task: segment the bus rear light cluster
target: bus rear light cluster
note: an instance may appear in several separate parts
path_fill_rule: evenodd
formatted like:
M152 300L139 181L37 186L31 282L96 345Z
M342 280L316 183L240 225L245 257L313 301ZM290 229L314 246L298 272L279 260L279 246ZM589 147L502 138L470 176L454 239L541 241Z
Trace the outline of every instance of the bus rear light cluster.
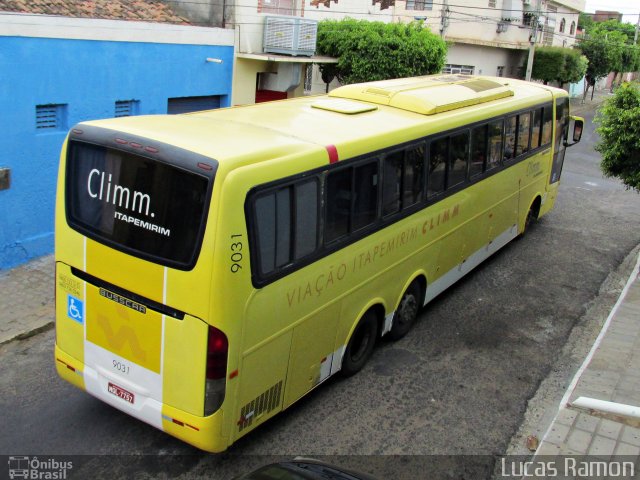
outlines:
M210 415L220 408L224 399L226 384L226 378L228 351L228 340L225 334L221 330L209 325L206 363L205 396L204 415Z

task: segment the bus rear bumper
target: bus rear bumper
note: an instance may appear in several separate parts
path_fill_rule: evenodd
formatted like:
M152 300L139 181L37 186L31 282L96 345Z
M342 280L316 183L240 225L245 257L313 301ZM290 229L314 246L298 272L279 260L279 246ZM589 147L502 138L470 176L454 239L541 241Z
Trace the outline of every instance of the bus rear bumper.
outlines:
M224 414L222 408L209 417L197 416L147 397L137 405L126 399L126 395L119 396L108 390L114 386L96 371L87 367L84 363L67 354L55 344L55 361L58 374L63 379L110 405L167 433L200 449L214 453L226 450L228 442L222 435L222 429Z

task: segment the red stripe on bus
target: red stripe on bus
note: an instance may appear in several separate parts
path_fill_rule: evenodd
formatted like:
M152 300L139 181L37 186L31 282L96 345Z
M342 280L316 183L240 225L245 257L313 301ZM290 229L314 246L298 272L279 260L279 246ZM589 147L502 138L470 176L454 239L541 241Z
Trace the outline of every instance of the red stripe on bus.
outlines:
M329 155L329 160L330 164L336 163L339 159L337 149L334 145L329 145L325 147Z

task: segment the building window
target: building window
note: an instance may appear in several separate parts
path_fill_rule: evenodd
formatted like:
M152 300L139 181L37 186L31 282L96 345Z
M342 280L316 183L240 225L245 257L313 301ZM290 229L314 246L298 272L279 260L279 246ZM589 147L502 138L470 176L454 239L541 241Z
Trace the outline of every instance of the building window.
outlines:
M560 23L559 30L560 33L564 33L565 31L566 21L563 17Z
M305 69L304 87L304 91L305 95L310 94L312 89L313 79L313 74L314 68L313 64L308 64Z
M476 67L468 65L462 65L446 64L443 69L441 73L450 74L465 74L472 75Z
M488 7L491 8L496 8L496 0L488 0Z
M575 35L576 23L575 21L572 21L570 28L570 33L571 35Z
M115 117L133 116L139 114L139 100L119 100L115 102Z
M220 108L221 100L221 96L195 96L191 97L184 97L168 98L167 113L170 114L177 114L198 111L215 109Z
M259 3L258 11L262 13L272 14L279 15L294 15L295 13L294 4L293 0L261 0Z
M506 66L498 66L497 69L497 76L500 77L504 77L505 67Z
M429 10L433 10L433 0L407 0L406 5L406 10L416 10L420 11Z
M46 131L63 131L67 130L67 104L48 104L44 105L36 105L36 129L43 133Z

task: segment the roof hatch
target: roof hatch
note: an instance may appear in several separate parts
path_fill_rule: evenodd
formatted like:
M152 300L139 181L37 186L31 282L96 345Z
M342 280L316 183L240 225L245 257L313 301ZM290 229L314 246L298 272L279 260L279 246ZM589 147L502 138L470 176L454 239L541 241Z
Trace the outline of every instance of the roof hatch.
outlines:
M392 80L363 84L356 84L344 86L336 89L329 93L329 97L357 100L380 105L385 105L425 115L430 115L513 96L514 92L509 87L507 82L503 83L488 78L460 75L436 75Z
M331 98L333 99L320 100L312 104L310 107L325 110L340 113L353 115L354 114L369 112L378 109L378 107L369 103L356 102L354 101Z

